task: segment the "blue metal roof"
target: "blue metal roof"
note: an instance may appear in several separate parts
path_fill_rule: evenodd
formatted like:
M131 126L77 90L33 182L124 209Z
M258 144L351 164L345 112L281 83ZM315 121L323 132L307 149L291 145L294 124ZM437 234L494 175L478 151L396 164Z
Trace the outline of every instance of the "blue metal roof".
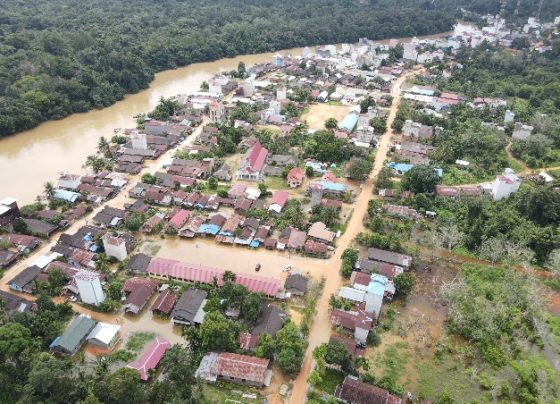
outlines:
M260 242L256 240L253 240L252 242L251 240L250 247L254 248L258 248L260 246Z
M352 132L356 125L358 121L358 115L353 113L346 115L344 119L342 121L338 126L339 129L349 131L347 132Z
M214 235L218 234L220 227L216 225L210 224L202 224L199 228L197 232L200 233L202 233Z
M414 167L414 165L413 164L403 163L398 163L392 162L388 164L388 167L394 169L394 170L399 172L404 173L408 171Z
M377 275L373 275L367 289L367 293L369 293L374 294L379 296L383 296L385 291L385 285L388 279L384 276L380 275L375 274Z
M72 203L77 201L81 195L78 193L66 190L60 189L55 189L53 193L53 198L69 202L73 202Z
M345 188L344 184L324 181L320 181L319 183L324 190L337 191L344 192Z

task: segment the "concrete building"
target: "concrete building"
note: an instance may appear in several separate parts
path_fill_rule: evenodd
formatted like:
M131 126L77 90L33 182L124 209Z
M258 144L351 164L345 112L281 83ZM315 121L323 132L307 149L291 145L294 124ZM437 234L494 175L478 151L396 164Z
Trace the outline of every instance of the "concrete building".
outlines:
M146 135L138 132L134 133L130 136L132 148L134 149L143 150L147 150L147 147L148 148Z
M92 304L97 306L102 303L105 299L105 297L98 274L92 271L82 270L77 273L74 278L82 301L87 304Z
M506 110L504 117L504 124L510 123L514 121L515 115L515 113L510 110Z
M210 121L216 123L216 122L220 122L223 120L225 113L225 109L224 105L220 102L216 101L214 101L209 104L209 113Z
M511 168L506 168L503 175L497 176L491 187L491 192L494 200L498 200L509 197L510 195L518 190L521 184L521 181Z
M127 258L128 252L127 254L126 239L119 237L115 237L108 233L103 236L102 240L105 252L108 257L115 257L118 261L123 261Z
M277 88L277 100L279 101L286 100L287 98L287 94L286 87L283 85L279 85Z
M284 65L284 57L279 54L277 54L273 56L273 64L277 67L283 67Z
M516 122L514 125L514 130L512 136L513 139L524 140L528 139L531 135L534 128L532 126L526 125L520 122Z

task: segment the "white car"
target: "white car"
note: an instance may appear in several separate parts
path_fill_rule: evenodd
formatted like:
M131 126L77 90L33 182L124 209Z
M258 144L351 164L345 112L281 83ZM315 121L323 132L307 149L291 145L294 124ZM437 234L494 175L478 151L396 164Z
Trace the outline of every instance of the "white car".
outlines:
M292 266L289 264L285 266L282 271L285 272L291 271L292 270Z

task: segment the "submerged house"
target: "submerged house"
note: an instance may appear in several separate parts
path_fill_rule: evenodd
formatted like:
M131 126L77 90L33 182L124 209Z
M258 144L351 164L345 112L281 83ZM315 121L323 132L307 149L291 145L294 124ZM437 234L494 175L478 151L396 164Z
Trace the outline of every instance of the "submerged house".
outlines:
M74 355L80 348L86 340L87 337L95 327L96 323L91 317L82 314L74 318L73 320L61 336L56 337L49 347L51 352L66 355Z
M140 358L133 362L127 365L127 367L138 371L141 380L146 381L149 379L151 370L156 369L165 353L172 345L170 341L160 337L156 337L148 346Z
M208 382L215 382L219 380L229 381L256 387L264 387L269 385L272 377L272 371L268 369L269 360L227 352L221 353L210 352L204 356L195 374L195 376L200 378Z

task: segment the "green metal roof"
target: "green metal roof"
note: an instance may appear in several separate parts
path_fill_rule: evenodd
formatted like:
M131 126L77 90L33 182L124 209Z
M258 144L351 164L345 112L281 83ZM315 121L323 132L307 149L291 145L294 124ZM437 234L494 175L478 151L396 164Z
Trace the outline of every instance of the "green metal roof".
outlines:
M78 316L72 321L63 334L56 343L55 347L61 348L73 355L78 350L85 339L95 326L96 322L89 317L83 315Z

